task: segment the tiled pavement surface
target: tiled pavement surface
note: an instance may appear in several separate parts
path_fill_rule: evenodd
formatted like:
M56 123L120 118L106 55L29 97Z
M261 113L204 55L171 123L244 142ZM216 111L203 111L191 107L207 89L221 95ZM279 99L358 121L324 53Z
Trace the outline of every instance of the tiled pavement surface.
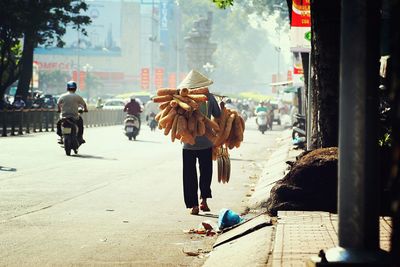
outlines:
M305 266L306 261L313 256L316 256L321 249L325 250L337 246L338 242L337 231L338 227L338 219L337 215L326 212L289 211L282 211L278 213L278 220L272 255L267 265L270 266ZM387 216L380 219L380 247L388 252L390 243L391 221Z

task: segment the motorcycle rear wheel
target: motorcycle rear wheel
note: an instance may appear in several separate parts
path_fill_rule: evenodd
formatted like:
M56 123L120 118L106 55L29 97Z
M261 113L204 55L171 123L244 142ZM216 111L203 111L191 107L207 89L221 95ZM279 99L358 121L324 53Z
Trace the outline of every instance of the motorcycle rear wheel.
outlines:
M64 148L67 156L70 156L71 154L72 144L71 140L72 141L70 137L68 136L64 136Z

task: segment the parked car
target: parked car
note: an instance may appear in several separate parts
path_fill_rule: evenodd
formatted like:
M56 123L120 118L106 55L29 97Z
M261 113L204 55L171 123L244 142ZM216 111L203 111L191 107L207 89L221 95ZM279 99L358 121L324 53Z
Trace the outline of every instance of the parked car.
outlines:
M49 94L45 94L33 100L32 108L52 109L55 109L57 105L57 99L53 96Z
M125 106L126 103L125 102L123 99L109 99L105 101L102 108L105 109L118 109L123 110Z

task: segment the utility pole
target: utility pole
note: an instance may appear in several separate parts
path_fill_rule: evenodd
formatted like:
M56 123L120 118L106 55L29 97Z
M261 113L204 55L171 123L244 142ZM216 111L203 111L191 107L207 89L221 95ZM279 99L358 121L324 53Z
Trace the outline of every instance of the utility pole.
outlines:
M180 81L180 11L179 0L176 0L176 79L177 87Z
M155 74L154 71L154 44L155 40L154 33L154 12L155 2L156 1L152 0L151 19L151 60L150 80L150 91L151 93L155 92L154 85Z

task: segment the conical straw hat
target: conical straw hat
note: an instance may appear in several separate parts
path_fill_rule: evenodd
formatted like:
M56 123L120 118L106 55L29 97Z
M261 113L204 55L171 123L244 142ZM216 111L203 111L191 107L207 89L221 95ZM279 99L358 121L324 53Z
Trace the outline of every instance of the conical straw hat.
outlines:
M213 81L209 79L205 76L199 72L195 70L191 70L189 73L180 84L179 83L178 89L186 88L191 89L196 88L209 86L209 85L213 84Z

